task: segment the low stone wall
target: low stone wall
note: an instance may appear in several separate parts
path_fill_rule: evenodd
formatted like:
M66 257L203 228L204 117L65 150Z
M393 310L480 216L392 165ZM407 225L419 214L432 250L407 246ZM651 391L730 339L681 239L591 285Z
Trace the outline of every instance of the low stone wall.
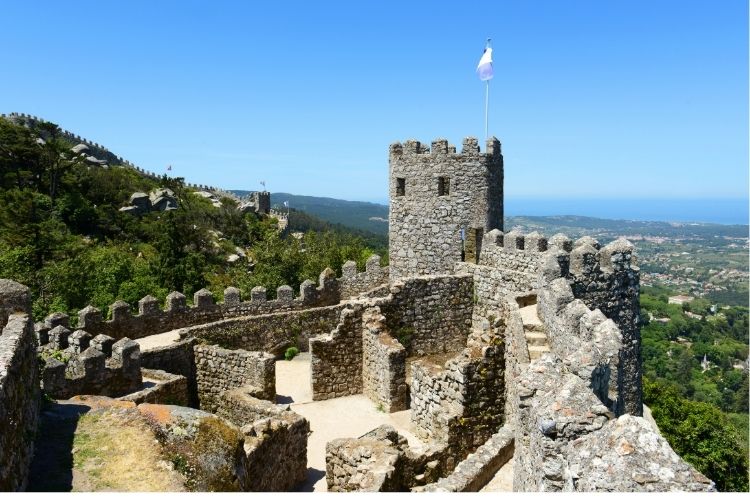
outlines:
M386 321L379 308L375 307L367 310L363 313L362 352L362 393L386 412L395 412L409 409L409 389L406 383L406 349L390 335L385 323Z
M222 393L230 389L246 386L251 386L255 388L255 396L264 399L275 400L275 360L270 354L261 352L250 352L242 350L230 350L211 345L196 344L194 348L198 394L201 409L214 412L220 403Z
M282 313L227 319L183 329L179 334L182 339L194 337L207 343L219 345L225 348L268 352L280 356L287 347L295 346L302 351L307 351L309 347L309 339L321 334L327 334L337 326L341 311L348 305L339 303L339 305Z
M514 428L504 425L500 430L491 436L486 442L459 464L450 475L424 487L422 491L433 492L478 492L493 478L497 471L513 457L514 451Z
M42 385L46 394L57 399L67 399L76 395L97 395L117 397L137 391L142 388L140 353L138 344L126 337L116 342L110 337L102 335L92 338L86 331L78 330L71 334L61 325L50 331L51 343L60 347L60 339L67 338L68 347L61 351L42 350L44 365L42 371ZM53 352L61 353L66 361L61 361L52 356Z
M198 396L195 362L193 348L197 339L191 338L163 346L153 348L141 352L141 365L142 369L160 370L185 377L187 385L187 406L197 408L199 403Z
M341 311L340 320L337 326L328 334L321 335L310 339L311 365L311 380L313 400L318 401L362 393L362 308L362 304L351 304L350 307Z
M353 261L347 261L342 268L342 276L340 280L340 290L341 300L347 300L358 296L371 290L388 283L389 277L389 271L388 267L381 267L380 263L381 259L379 255L373 255L366 261L366 271L357 273L356 263Z
M137 405L143 403L162 404L169 405L188 406L188 383L186 377L159 370L141 369L144 382L144 388L140 391L123 396L117 399L124 401L132 401Z
M307 473L307 439L310 431L308 421L284 406L258 399L252 396L253 388L239 388L225 392L220 399L217 414L240 426L245 437L244 450L246 455L244 491L289 491L305 480Z
M447 275L408 278L392 283L388 299L374 303L380 307L392 336L405 346L409 357L459 351L465 346L471 327L473 304L473 280L471 275Z
M0 363L0 491L10 492L24 490L27 484L29 469L34 450L34 438L37 427L40 397L35 335L31 318L31 300L28 288L9 280L0 279Z

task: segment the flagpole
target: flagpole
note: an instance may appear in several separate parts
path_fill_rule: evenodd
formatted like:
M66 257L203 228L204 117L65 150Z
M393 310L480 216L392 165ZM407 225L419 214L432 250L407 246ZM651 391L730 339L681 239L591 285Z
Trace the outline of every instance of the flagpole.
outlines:
M489 80L487 80L486 83L486 89L485 110L485 139L488 139L488 114L489 92Z

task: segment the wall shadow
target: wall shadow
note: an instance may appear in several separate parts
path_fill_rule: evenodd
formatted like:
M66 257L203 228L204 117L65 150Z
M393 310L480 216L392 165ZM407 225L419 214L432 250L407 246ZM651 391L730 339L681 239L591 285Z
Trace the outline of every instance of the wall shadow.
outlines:
M73 441L79 418L90 410L89 406L73 404L61 404L56 403L44 403L40 416L34 450L34 456L31 464L27 490L31 492L68 492L72 490L73 474Z

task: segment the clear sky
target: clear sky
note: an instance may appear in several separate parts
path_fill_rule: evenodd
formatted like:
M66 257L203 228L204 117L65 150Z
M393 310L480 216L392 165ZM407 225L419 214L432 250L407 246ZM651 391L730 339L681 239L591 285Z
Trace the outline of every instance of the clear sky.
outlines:
M505 196L689 198L748 197L748 14L746 1L659 1L543 0L434 2L364 2L94 1L0 1L1 30L0 111L36 114L103 145L140 166L161 173L172 163L173 173L190 181L230 188L256 190L264 179L269 190L361 200L387 199L387 149L391 142L413 138L427 142L442 136L459 145L464 135L483 136L484 87L474 72L486 37L493 38L495 77L491 83L490 132L502 140L506 163Z

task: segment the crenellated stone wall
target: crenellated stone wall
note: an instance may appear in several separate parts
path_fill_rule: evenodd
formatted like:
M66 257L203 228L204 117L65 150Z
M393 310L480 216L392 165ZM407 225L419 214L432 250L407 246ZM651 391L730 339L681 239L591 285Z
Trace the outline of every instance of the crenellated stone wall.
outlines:
M638 416L643 415L640 319L640 276L633 244L622 238L600 248L594 239L581 239L576 241L574 250L570 254L570 268L569 279L574 297L581 299L590 309L598 309L618 326L622 334L622 348L619 361L620 391L618 414L627 413Z
M75 395L97 395L117 397L142 389L142 380L140 358L140 350L139 345L126 337L117 341L105 335L91 336L87 331L77 330L72 333L61 324L49 331L50 342L41 348L41 354L44 360L42 371L42 387L46 394L57 399L67 399ZM61 353L62 360L53 356Z
M379 255L373 255L366 261L366 267L364 272L357 272L356 263L353 261L347 261L342 267L342 276L339 281L340 283L340 292L341 300L347 300L358 296L388 283L389 277L389 267L381 267L381 260Z
M136 339L177 329L214 322L224 319L307 309L331 305L339 303L339 283L332 270L326 269L321 273L318 286L308 280L301 284L299 296L295 297L292 288L286 285L278 287L276 300L268 300L266 288L254 287L249 301L242 301L239 290L229 286L224 293L224 303L216 304L210 291L203 289L194 294L193 306L188 306L184 295L178 292L171 292L166 299L166 307L162 311L156 298L147 295L138 302L138 315L133 315L129 304L119 300L110 306L110 320L105 321L101 311L89 305L78 313L77 327L93 335L104 334L116 339L126 337ZM45 319L44 324L37 324L37 334L44 345L48 331L58 325L69 326L69 320L64 313L53 313Z
M28 288L10 280L0 279L0 375L0 491L12 492L25 490L28 478L29 469L34 451L34 441L38 422L40 397L35 335L31 318L31 297Z
M242 350L229 350L213 345L195 344L194 349L198 395L201 409L211 412L215 412L221 401L221 396L225 391L239 387L250 386L254 388L253 397L270 400L275 400L275 358L266 352L250 352Z

